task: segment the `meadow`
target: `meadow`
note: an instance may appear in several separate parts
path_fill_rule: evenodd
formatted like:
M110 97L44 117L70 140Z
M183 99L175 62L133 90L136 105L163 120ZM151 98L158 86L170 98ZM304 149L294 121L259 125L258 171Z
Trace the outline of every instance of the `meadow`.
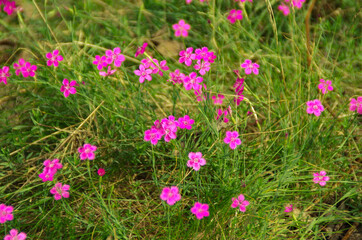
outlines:
M359 1L343 0L208 0L63 0L28 0L16 1L0 0L0 239L11 240L36 239L211 239L303 239L356 240L362 238L361 217L361 125L362 103L361 6Z

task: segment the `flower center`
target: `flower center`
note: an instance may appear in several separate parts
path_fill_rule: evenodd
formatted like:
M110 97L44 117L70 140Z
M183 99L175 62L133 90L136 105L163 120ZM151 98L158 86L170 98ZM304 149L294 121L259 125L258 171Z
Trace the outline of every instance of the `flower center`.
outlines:
M317 110L319 108L317 107L319 106L315 105L314 104L313 109Z

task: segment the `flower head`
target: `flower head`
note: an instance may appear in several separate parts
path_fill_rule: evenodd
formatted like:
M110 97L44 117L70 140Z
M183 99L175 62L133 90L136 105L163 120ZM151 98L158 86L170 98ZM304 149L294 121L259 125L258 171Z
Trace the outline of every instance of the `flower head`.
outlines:
M290 14L290 10L288 6L282 3L282 4L278 6L278 10L282 12L284 16L285 15L286 16Z
M233 203L232 203L231 207L234 208L239 207L239 208L241 212L245 212L246 210L246 205L247 207L250 203L249 202L245 200L245 198L243 194L241 194L236 198L232 198Z
M24 232L22 232L18 233L18 230L16 229L12 229L11 231L10 229L10 234L5 236L4 240L25 240L27 236Z
M107 72L101 71L100 70L99 74L104 77L112 75L116 72L116 69L111 69L111 66L108 66Z
M175 31L175 36L177 37L181 36L183 37L187 37L188 35L188 30L190 30L190 25L186 23L182 18L178 23L173 25L172 27Z
M67 198L69 198L69 192L70 186L65 184L63 186L62 183L58 182L59 183L56 183L54 187L50 190L50 193L54 195L54 199L56 200L60 200L62 197Z
M313 179L314 183L319 184L321 186L325 186L327 181L329 181L330 178L327 175L326 177L326 173L325 171L321 171L318 173L319 172L313 173L314 178Z
M96 54L95 59L93 62L94 65L97 65L97 69L100 70L102 70L102 68L107 66L108 65L107 61L107 57L105 56L101 56L97 55Z
M192 128L192 124L194 124L194 120L192 119L187 115L185 115L185 116L178 119L178 127L181 129L185 129L185 128L189 130L193 129Z
M293 211L293 206L294 205L290 204L286 206L285 205L285 210L283 211L287 213Z
M59 62L63 60L63 58L60 54L59 56L59 49L58 51L57 49L52 52L50 52L46 54L46 58L50 60L47 60L47 65L50 66L54 65L54 67L58 67L59 63Z
M212 96L213 103L216 105L222 105L223 101L224 97L225 99L224 95L220 94L216 95L218 96Z
M6 86L8 78L9 77L12 75L9 72L9 67L7 66L2 66L4 67L0 68L0 83L3 82Z
M191 207L191 211L195 216L196 214L196 218L200 220L201 219L209 216L209 205L207 204L203 204L199 202L196 202L192 208Z
M137 48L135 55L135 57L137 57L145 52L145 50L148 44L146 41L142 46Z
M44 161L43 165L45 166L42 173L40 174L39 175L43 182L49 181L53 181L53 178L58 169L60 169L64 166L60 163L59 164L59 159L50 160L48 159Z
M121 50L118 46L117 48L114 48L112 52L112 50L106 50L106 60L105 60L107 64L112 64L113 62L115 67L120 67L123 61L125 61L125 56L121 54ZM103 64L102 65L103 67Z
M240 10L232 9L229 13L228 17L227 18L230 22L230 23L234 24L236 21L237 20L241 20L243 18L242 14L242 10Z
M79 147L78 150L78 151L80 154L80 159L83 160L87 159L92 160L95 158L95 154L94 153L97 149L97 147L93 145L89 144L84 144L83 147Z
M34 77L35 75L35 71L37 70L37 66L35 65L31 65L31 63L30 62L26 62L23 58L19 59L18 63L14 63L13 68L14 66L15 72L15 73L17 76L21 73L25 79L30 76L30 77Z
M60 91L63 92L65 97L67 98L69 95L70 94L76 94L76 88L73 86L77 86L77 84L75 80L72 80L69 84L69 80L68 79L64 79L63 81L63 85L61 87Z
M241 64L241 67L245 69L245 74L249 75L250 74L253 72L256 75L260 74L259 73L259 67L261 67L257 64L252 62L252 61L248 59L247 58L243 64Z
M145 79L149 81L153 80L152 79L152 76L149 74L152 74L152 69L146 69L144 65L142 64L140 65L139 66L139 70L135 70L134 72L138 77L139 75L139 82L142 83L143 83Z
M160 196L161 200L165 201L170 205L174 205L177 201L181 200L181 195L179 194L179 190L177 186L172 186L169 188L170 187L165 187L162 191L161 195Z
M197 70L199 70L200 75L205 75L210 69L210 62L207 61L197 60L197 64L193 67Z
M191 152L190 152L188 156L190 160L188 160L187 165L188 167L192 167L195 171L198 171L200 168L200 166L204 166L206 164L206 160L203 158L202 157L202 153L200 152L195 152L197 153Z
M352 98L350 102L350 106L349 110L352 111L356 111L356 109L358 114L362 114L362 96L358 97L357 98L357 99Z
M105 169L101 168L99 168L97 172L98 175L101 176L105 175Z
M144 134L144 140L147 141L152 141L150 142L154 145L156 145L161 138L162 138L162 134L160 134L160 133L157 129L153 128L152 129L146 130Z
M179 59L179 63L185 63L186 66L190 66L192 63L192 61L196 59L196 54L193 53L193 49L194 48L190 47L185 50L180 51L179 54L180 58Z
M333 89L332 82L329 80L325 81L324 79L320 79L320 85L319 83L318 88L323 92L321 93L325 94L329 91L332 91Z
M10 15L16 10L16 3L17 2L13 1L4 0L4 5L5 5L3 9L5 13L6 12L9 16Z
M226 133L226 138L225 136L224 142L227 144L229 144L231 149L236 149L234 148L238 147L236 146L241 144L241 140L238 137L239 135L237 131L232 131L234 132L228 131Z
M172 82L174 84L182 84L184 80L185 76L185 74L181 73L179 69L177 69L173 72L171 72L169 73L170 79L166 80Z
M202 86L198 83L200 83L204 80L203 79L202 77L198 77L196 73L194 72L190 73L189 76L184 77L184 86L186 90L190 90L193 89L197 91Z
M4 204L0 204L0 223L6 223L4 222L13 220L13 216L12 211L13 213L13 207L11 206L7 206Z
M316 116L320 116L321 112L325 111L324 110L324 108L320 101L321 100L316 99L315 100L309 101L306 103L307 107L307 113L310 114L314 114Z

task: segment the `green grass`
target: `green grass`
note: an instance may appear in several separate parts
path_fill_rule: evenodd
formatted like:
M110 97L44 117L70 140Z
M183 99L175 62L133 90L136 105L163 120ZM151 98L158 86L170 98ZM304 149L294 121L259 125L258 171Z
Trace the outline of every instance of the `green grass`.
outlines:
M312 65L308 67L304 19L309 5L286 17L277 11L278 1L256 1L243 5L244 19L231 26L226 17L229 9L239 8L234 1L212 1L208 4L201 4L196 0L190 5L185 5L184 1L111 1L53 1L24 1L24 11L12 17L0 12L0 40L9 40L15 43L10 55L2 65L11 65L21 57L39 66L35 78L24 79L13 74L7 85L0 84L0 203L14 206L14 220L1 225L0 237L5 236L13 227L27 233L29 239L327 239L333 236L342 238L353 225L361 222L360 175L361 117L349 111L349 99L361 96L361 69L360 8L358 1L318 1L311 16ZM206 46L218 56L203 80L212 96L220 92L225 95L224 108L231 104L233 115L228 125L215 120L216 109L211 100L198 103L193 93L167 82L168 74L140 84L133 72L138 66L140 58L134 59L135 48L145 41L149 43L148 53L159 60L166 59L172 71L178 68L186 73L193 71L178 62L177 52L188 47L198 48ZM171 115L178 118L189 114L195 121L192 131L178 130L177 139L167 143L162 140L155 147L143 140L145 130L150 128L155 120ZM114 76L101 78L92 62L95 55L103 55L105 49L119 47L128 58ZM246 77L245 101L237 108L233 100L234 69L240 69L240 63L249 58L260 63L260 74ZM54 182L42 182L39 176L44 159L59 158L64 166L56 175ZM181 190L182 200L173 206L168 206L158 198L163 187L177 185ZM203 152L207 163L199 172L191 171L186 165L188 152ZM56 181L71 185L70 198L55 201L49 191ZM80 161L77 149L86 142L98 146L95 161ZM174 38L172 27L181 18L193 26L187 39ZM198 221L189 210L196 201L210 204L210 217ZM327 108L319 118L307 114L305 102L320 98ZM242 144L234 152L223 141L226 130L237 130L241 135ZM80 84L75 95L65 98L60 91L61 83L64 78L75 80ZM45 54L55 48L59 49L65 60L56 68L46 66ZM250 203L244 214L231 207L231 198L243 193ZM331 179L324 188L315 185L312 180L312 172L326 170ZM320 78L333 80L334 91L322 96L317 88ZM291 203L296 207L292 215L284 213L284 206ZM101 179L96 172L99 167L106 168L106 175ZM255 108L258 124L254 115L246 115L251 108ZM172 47L166 53L160 49L167 44Z

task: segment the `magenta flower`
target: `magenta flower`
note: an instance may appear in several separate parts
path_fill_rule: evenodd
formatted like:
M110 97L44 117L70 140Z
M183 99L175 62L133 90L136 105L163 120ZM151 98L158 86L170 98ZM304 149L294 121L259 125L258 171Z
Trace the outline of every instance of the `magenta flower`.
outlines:
M314 183L319 184L321 186L325 186L327 181L329 181L330 178L327 175L326 177L326 172L324 171L320 171L320 173L313 173L314 178L313 179Z
M193 89L197 91L201 86L199 83L200 83L204 80L203 79L202 77L197 77L197 74L194 72L190 73L189 76L184 77L184 86L186 90L190 90Z
M175 24L171 27L175 30L175 36L177 37L181 36L183 37L187 37L188 35L188 30L190 30L190 28L191 28L189 24L186 24L184 20L182 19L177 23L179 24Z
M208 212L209 207L208 204L203 204L199 202L196 202L192 208L191 207L191 212L196 215L196 218L200 220L201 219L209 216L209 210Z
M145 52L145 50L148 44L146 41L142 46L137 48L135 55L135 57L137 57Z
M178 119L178 127L181 129L185 129L185 128L189 130L193 129L192 128L192 124L194 124L194 120L192 119L187 115L185 115L185 116Z
M192 63L192 61L196 59L196 55L193 53L193 49L194 48L190 47L185 50L180 51L179 54L180 58L179 59L179 63L185 63L186 66L190 66Z
M101 176L105 175L105 169L101 168L99 168L97 172L98 175Z
M13 220L13 216L12 211L13 213L13 207L11 206L7 206L4 204L0 204L0 223L6 223L4 222Z
M242 14L242 10L240 10L232 9L229 13L228 17L227 18L230 22L230 23L234 24L236 21L237 20L241 20L243 18Z
M11 229L10 232L10 234L5 236L4 240L25 240L27 236L24 232L20 232L18 235L18 230L16 229Z
M191 152L188 155L189 159L187 163L187 167L191 167L196 171L198 171L200 168L200 166L204 166L206 164L206 160L203 158L202 157L202 153L200 152L195 152L197 153Z
M324 110L324 108L320 101L321 100L316 99L315 100L309 101L306 103L307 107L307 113L310 114L314 114L316 116L320 116L321 112L325 111Z
M47 65L50 66L54 65L54 67L58 67L59 63L59 62L63 60L63 58L60 54L59 56L59 49L58 51L57 49L52 52L50 52L46 54L46 58L50 59L48 60L47 61Z
M234 1L246 2L247 1L252 2L254 0L236 0Z
M40 174L39 175L43 182L49 181L53 181L53 178L58 169L60 169L64 166L60 163L59 164L59 159L55 159L51 161L51 160L48 159L44 161L43 165L45 166L42 173Z
M186 4L190 4L192 1L193 0L186 0Z
M102 70L102 68L107 66L108 65L107 61L108 61L106 56L101 56L97 55L96 54L95 59L93 62L94 65L97 65L97 69L100 70Z
M63 186L62 183L58 182L59 183L56 183L54 187L50 190L50 193L54 195L54 199L56 200L60 200L62 197L67 198L69 198L69 192L70 186L65 184Z
M292 0L292 5L298 8L299 9L303 6L303 2L304 4L305 0ZM287 2L290 0L286 1Z
M3 66L2 69L0 67L0 83L3 82L4 82L5 86L7 83L8 77L12 76L11 75L9 72L9 67L7 66Z
M324 79L320 79L320 85L319 83L318 88L323 92L321 93L325 94L329 91L332 91L333 89L332 82L329 80L325 81Z
M210 69L210 63L206 61L198 60L197 59L197 64L193 67L197 70L199 70L200 75L205 75L207 71L208 72Z
M209 62L212 63L213 63L217 56L216 56L214 52L210 51L212 52L208 52L206 60L205 58L204 60Z
M256 75L260 74L259 73L259 69L257 68L261 67L257 64L252 62L252 61L248 59L247 58L243 64L241 64L241 67L245 69L245 74L249 75L250 74L253 72Z
M112 50L106 50L106 63L108 64L112 64L114 61L114 66L116 67L120 67L123 61L125 61L125 56L121 54L121 50L118 46L117 48L114 48L112 52Z
M222 105L223 101L224 97L225 99L224 95L220 94L216 95L218 96L212 96L213 103L216 105Z
M200 49L196 49L195 52L196 58L197 60L201 60L208 61L209 52L207 47L203 47Z
M356 111L356 109L358 114L362 114L362 96L358 97L357 98L357 99L352 98L350 101L350 106L349 110L352 111Z
M14 67L16 75L18 76L21 73L23 76L25 78L30 76L33 77L35 76L35 71L37 70L37 66L35 65L31 65L30 62L26 62L25 60L21 58L18 63L14 63L13 67Z
M249 202L245 200L245 198L243 194L241 194L237 197L239 198L232 198L233 203L232 203L231 207L234 208L239 207L239 208L241 212L245 212L246 210L246 205L247 207L250 203Z
M282 4L278 6L278 10L282 12L284 16L285 15L286 16L290 14L290 10L288 6L284 4Z
M99 74L104 77L112 75L116 72L116 69L111 69L111 66L108 66L107 72L101 71L100 70Z
M227 144L229 144L231 149L236 149L234 148L238 147L236 146L241 144L241 140L238 137L239 135L237 131L232 131L234 132L228 131L226 133L226 138L225 136L224 142Z
M16 5L15 1L11 1L11 2L7 0L4 0L4 5L5 5L3 9L5 13L6 12L9 16L10 15L16 10Z
M97 147L93 145L89 144L84 144L83 147L79 147L78 150L78 151L80 154L80 159L83 160L87 159L92 160L95 158L95 154L94 153L97 149Z
M15 69L15 73L17 76L22 72L22 68L25 67L26 62L25 61L22 57L21 59L19 59L18 63L14 63L13 68Z
M162 136L158 130L154 128L148 130L146 130L144 134L145 134L144 139L146 141L151 141L151 144L156 145L158 142L162 137Z
M286 206L285 205L285 210L283 211L287 213L293 211L293 206L294 205L290 204Z
M142 65L139 65L139 70L135 70L134 72L138 77L139 75L139 82L142 83L143 83L146 78L149 82L150 81L152 80L152 76L149 74L152 74L152 69L146 69L144 65L140 64Z
M63 81L63 85L61 87L60 91L63 92L65 97L67 98L69 95L70 94L76 94L76 88L73 86L77 86L77 84L75 80L72 80L69 84L69 80L68 79L64 79Z
M215 112L217 113L216 120L219 120L223 115L223 119L225 120L222 120L226 123L230 121L229 120L227 117L228 113L228 110L225 110L225 111L221 109L219 109Z
M161 195L160 196L161 200L165 201L170 205L174 205L177 201L181 200L181 195L179 194L179 190L177 186L172 186L169 188L170 187L165 187L162 191Z
M185 76L186 75L182 73L181 74L179 69L177 69L173 72L171 72L169 73L170 79L166 80L172 82L174 84L182 84L184 80Z

